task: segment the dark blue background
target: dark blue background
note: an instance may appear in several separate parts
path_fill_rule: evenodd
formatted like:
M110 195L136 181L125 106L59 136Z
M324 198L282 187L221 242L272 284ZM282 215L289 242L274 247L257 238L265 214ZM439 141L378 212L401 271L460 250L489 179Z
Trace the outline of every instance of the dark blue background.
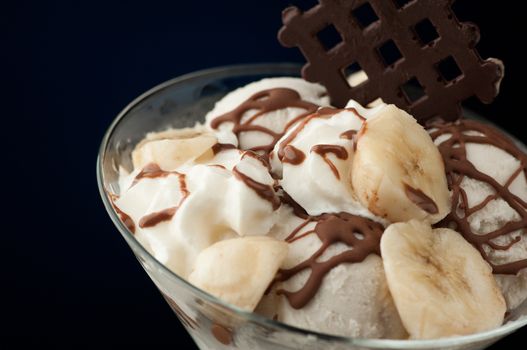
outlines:
M3 215L1 247L4 267L0 287L4 295L1 315L9 323L0 330L0 335L16 336L9 346L30 342L60 346L91 343L127 344L178 345L182 348L192 347L192 342L139 265L105 213L96 187L95 162L99 143L105 130L115 116L127 103L146 90L175 76L208 67L245 62L303 61L297 50L281 48L276 39L281 9L289 4L303 1L174 1L17 1L0 9L1 111L3 126L4 148L2 152L4 183L3 200L8 209ZM519 55L525 31L522 26L520 5L511 2L499 7L497 3L474 0L459 0L456 6L460 18L472 20L481 25L482 39L479 48L484 57L492 55L503 59L508 70L501 94L492 106L470 105L527 142L523 132L525 77L524 58ZM526 337L524 331L511 336L502 346Z

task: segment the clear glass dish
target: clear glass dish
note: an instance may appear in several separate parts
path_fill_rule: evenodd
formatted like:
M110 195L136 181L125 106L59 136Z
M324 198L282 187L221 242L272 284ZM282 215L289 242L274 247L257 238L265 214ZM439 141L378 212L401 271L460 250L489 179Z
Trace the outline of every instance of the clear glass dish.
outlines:
M142 246L120 220L111 203L108 192L119 194L118 178L120 166L131 170L130 154L135 144L143 138L146 132L163 130L169 127L187 127L204 120L205 113L226 93L253 81L272 76L299 76L300 65L284 63L280 64L256 64L215 68L184 75L161 84L140 96L126 107L111 124L102 141L97 161L97 179L101 196L108 213L119 231L133 251L140 263L156 285L200 349L392 349L483 349L508 334L527 324L527 306L510 314L507 324L489 331L472 335L434 340L401 340L367 339L340 337L299 329L229 305L190 284L169 270L147 251Z

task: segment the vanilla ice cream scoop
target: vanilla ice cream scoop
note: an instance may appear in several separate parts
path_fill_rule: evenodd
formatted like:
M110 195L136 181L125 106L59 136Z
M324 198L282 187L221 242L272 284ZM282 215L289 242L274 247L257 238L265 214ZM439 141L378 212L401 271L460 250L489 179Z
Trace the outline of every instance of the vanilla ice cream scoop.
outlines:
M463 235L465 239L474 245L491 266L506 298L509 309L513 308L527 298L527 184L526 176L527 155L508 137L489 125L473 120L463 120L453 123L436 123L431 127L430 132L442 155L449 180L449 186L452 192L452 210L442 223L443 226L453 227Z
M299 78L283 77L281 78L268 78L250 84L231 92L217 102L215 106L206 116L207 126L218 135L219 143L233 143L232 139L237 140L240 149L256 151L262 153L269 153L278 139L294 124L317 110L319 106L329 106L329 98L324 87L320 85L308 82Z
M188 277L197 256L201 251L214 243L227 238L253 235L264 235L268 233L276 220L275 210L281 205L274 189L274 180L270 175L265 162L253 153L232 149L222 151L203 161L194 160L172 171L162 170L156 163L151 163L121 178L121 196L114 201L115 206L133 222L137 239L161 262L184 278Z
M277 276L277 281L262 299L256 310L259 313L294 326L341 336L379 338L405 338L407 334L399 317L388 288L378 247L383 230L382 225L367 219L347 214L329 215L316 219L303 219L293 215L288 205L279 208L280 218L271 232L272 236L288 242L289 250L287 257Z

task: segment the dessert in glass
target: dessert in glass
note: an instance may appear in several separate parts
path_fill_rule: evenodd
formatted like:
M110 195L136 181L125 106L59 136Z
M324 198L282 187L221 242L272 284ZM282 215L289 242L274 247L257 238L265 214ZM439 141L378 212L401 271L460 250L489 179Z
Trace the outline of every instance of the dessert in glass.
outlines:
M302 69L292 64L264 64L216 68L179 77L150 90L126 107L111 125L102 142L97 169L100 192L110 216L144 268L201 349L481 349L527 323L527 156L524 145L459 105L472 95L488 103L497 95L504 70L501 60L481 58L474 49L480 34L475 26L457 21L446 0L431 2L414 0L401 5L371 0L365 3L378 15L377 21L364 26L353 19L358 2L325 1L305 12L293 7L285 9L279 39L286 47L299 46L308 62ZM417 26L426 19L438 29L438 38L429 43L419 42ZM336 27L342 41L333 46L324 46L317 34L331 26ZM461 71L453 78L441 68L450 59ZM390 44L402 55L393 61L383 53ZM349 75L350 64L356 71Z
M399 109L385 104L366 109L357 104L340 111L327 107L305 117L279 139L287 139L295 128L302 127L279 161L280 140L276 143L267 163L259 153L230 146L227 140L239 140L230 127L214 129L210 126L217 108L220 116L226 115L221 108L234 96L251 97L263 90L281 91L313 87L297 94L311 93L314 101L326 98L322 88L293 77L298 76L299 66L287 64L224 67L200 72L171 80L139 97L117 117L104 138L98 163L98 177L103 200L113 221L145 269L200 348L330 348L341 349L368 348L411 348L422 349L463 348L480 349L526 324L524 268L517 274L490 274L491 265L520 260L526 250L514 232L501 235L511 249L490 251L485 258L464 234L428 222L452 218L452 197L465 210L484 200L510 210L491 208L470 216L469 227L488 231L509 217L516 218L504 199L492 200L487 192L492 188L466 175L455 198L449 180L450 163L437 160L457 149L462 141L471 162L478 162L478 177L494 176L500 184L496 189L521 200L526 175L509 180L525 158L514 158L523 145L472 116L462 122L431 126L426 132ZM342 196L352 190L354 161L362 146L374 141L360 128L376 120L381 128L393 118L401 118L402 128L390 127L391 134L416 128L427 145L419 143L419 149L435 150L435 158L426 152L432 171L448 194L443 204L438 191L385 188L389 196L400 193L404 196L394 210L385 215L373 214L357 195ZM419 305L410 305L409 325L399 311L410 300L405 285L418 292L421 300L435 300L455 313L447 322L453 326L474 315L470 299L453 306L440 298L444 287L456 290L457 277L449 281L450 268L463 276L474 275L469 282L486 291L483 296L490 315L480 315L482 323L471 320L468 335L456 334L461 328L447 329L436 313L424 314ZM287 122L302 113L301 108L286 106L287 113L269 112L269 117ZM180 164L179 149L195 151L194 142L206 152ZM410 213L413 205L414 214L422 217L386 226L389 217ZM258 141L245 134L246 147L260 147L271 138L260 132ZM428 328L413 330L410 325L420 314L421 320L431 319ZM368 161L383 153L368 154L359 171L366 171ZM490 143L470 143L470 136L481 136ZM392 135L382 134L382 144L398 140ZM444 238L437 247L430 236L435 233ZM409 154L398 148L392 155L400 159ZM399 170L392 177L414 181ZM186 234L191 241L181 243L178 234ZM288 88L275 87L272 82L289 83ZM416 188L427 181L405 184ZM371 177L382 176L382 169L376 173L368 172ZM121 201L131 196L130 208ZM503 163L496 167L489 156ZM183 207L196 200L197 207ZM463 257L465 265L455 265ZM319 200L308 198L314 192ZM424 200L423 192L433 201Z

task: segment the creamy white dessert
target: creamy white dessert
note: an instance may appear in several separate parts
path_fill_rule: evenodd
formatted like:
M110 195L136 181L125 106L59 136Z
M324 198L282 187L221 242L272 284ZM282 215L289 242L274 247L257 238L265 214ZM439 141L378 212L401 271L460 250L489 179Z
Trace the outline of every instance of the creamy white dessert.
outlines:
M288 324L320 332L353 337L426 339L475 333L501 325L506 311L527 298L527 236L527 190L526 171L527 157L504 136L478 122L439 123L425 131L410 115L394 106L378 102L375 107L365 108L352 101L343 109L332 108L323 87L295 78L268 78L226 94L206 116L206 123L192 128L148 134L132 153L134 169L122 173L119 194L113 201L119 215L149 252L174 272L204 290L244 310L253 311ZM473 306L484 303L485 309ZM448 322L456 314L456 322Z
M121 196L115 201L115 205L135 222L135 236L157 259L182 277L187 278L194 267L196 257L204 249L216 242L232 237L266 235L276 222L275 211L281 203L273 187L274 182L264 161L254 154L235 149L226 149L215 155L210 146L199 159L188 159L186 163L171 171L162 170L157 163L151 163L121 178ZM204 137L201 133L191 139ZM145 143L140 147L147 148L149 143ZM192 140L197 144L200 140ZM141 148L135 152L141 153Z

